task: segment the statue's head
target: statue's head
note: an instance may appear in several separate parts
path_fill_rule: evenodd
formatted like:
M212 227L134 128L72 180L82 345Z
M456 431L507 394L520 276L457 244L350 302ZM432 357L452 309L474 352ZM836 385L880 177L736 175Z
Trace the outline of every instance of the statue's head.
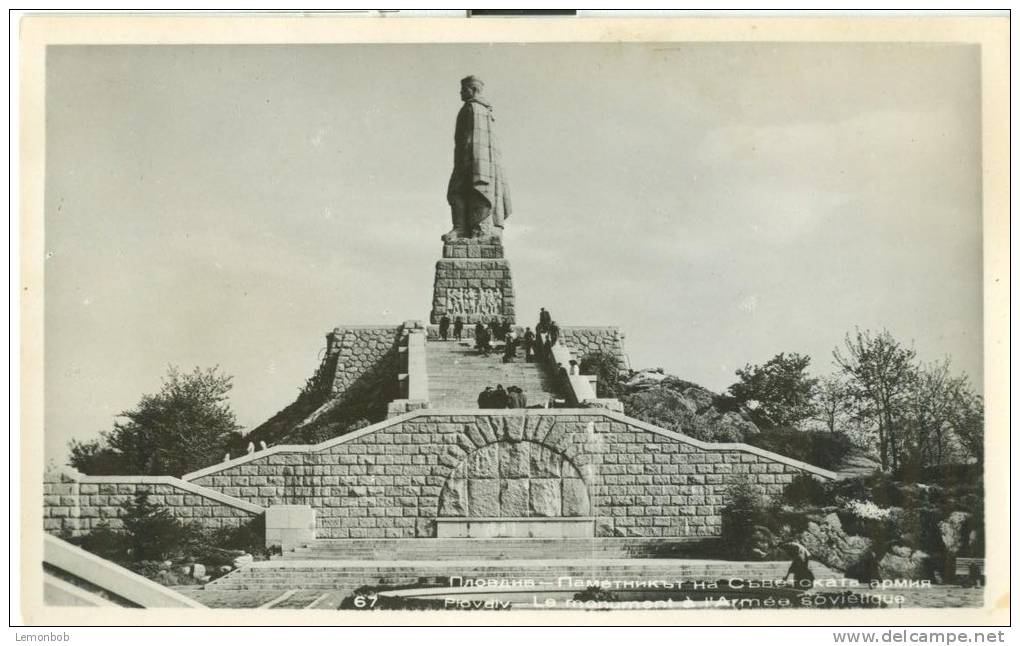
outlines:
M484 87L484 82L480 79L472 75L466 77L461 80L461 86L460 95L462 100L466 101L474 97L481 95Z

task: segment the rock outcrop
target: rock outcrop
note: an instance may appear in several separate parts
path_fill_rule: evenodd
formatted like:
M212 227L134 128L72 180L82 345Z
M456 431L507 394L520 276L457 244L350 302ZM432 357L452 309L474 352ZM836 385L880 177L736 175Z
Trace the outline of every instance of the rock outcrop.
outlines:
M846 534L837 513L830 513L821 518L808 521L807 528L798 536L798 541L809 550L813 559L850 576L858 576L871 573L861 572L868 569L867 562L872 556L873 545L871 539Z
M931 556L920 550L916 550L903 546L895 546L881 558L878 564L877 575L879 579L888 580L904 579L919 580L929 580L933 578L934 567Z
M731 399L717 394L698 385L658 371L638 371L624 384L625 394L620 397L624 405L625 413L638 419L706 441L742 442L759 433L758 427L752 422L748 411L736 405Z

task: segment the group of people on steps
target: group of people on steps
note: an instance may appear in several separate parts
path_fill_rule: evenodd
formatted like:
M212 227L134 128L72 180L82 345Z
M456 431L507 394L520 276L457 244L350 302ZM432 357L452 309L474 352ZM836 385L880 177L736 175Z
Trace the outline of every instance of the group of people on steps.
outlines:
M519 350L523 350L523 356L526 362L533 362L536 357L540 360L551 360L551 347L559 341L560 329L544 306L539 313L539 320L533 332L530 327L526 327L523 333L519 333L510 323L494 316L487 325L480 321L475 324L474 331L475 346L480 355L489 356L493 352L495 343L503 343L503 361L507 363L517 360ZM451 318L445 314L439 320L439 336L442 341L450 340L463 341L464 325L463 317L457 315L452 322L452 336L451 334Z

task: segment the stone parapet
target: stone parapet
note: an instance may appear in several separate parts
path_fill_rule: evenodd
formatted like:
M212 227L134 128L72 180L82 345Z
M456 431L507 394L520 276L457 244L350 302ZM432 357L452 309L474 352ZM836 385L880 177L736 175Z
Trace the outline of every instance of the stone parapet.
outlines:
M426 332L423 326L408 332L406 339L406 365L407 385L406 398L410 400L427 400L429 393L429 385L425 346L426 338Z

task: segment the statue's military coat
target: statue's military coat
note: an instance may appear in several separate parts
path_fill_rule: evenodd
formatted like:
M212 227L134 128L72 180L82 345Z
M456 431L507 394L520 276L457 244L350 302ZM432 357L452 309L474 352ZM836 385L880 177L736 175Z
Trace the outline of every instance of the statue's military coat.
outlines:
M464 102L456 120L454 166L448 188L448 201L452 196L471 197L481 195L491 207L492 225L503 226L503 222L511 213L511 204L509 190L503 170L493 125L494 121L492 106L479 99L473 98ZM472 227L479 222L471 222Z

